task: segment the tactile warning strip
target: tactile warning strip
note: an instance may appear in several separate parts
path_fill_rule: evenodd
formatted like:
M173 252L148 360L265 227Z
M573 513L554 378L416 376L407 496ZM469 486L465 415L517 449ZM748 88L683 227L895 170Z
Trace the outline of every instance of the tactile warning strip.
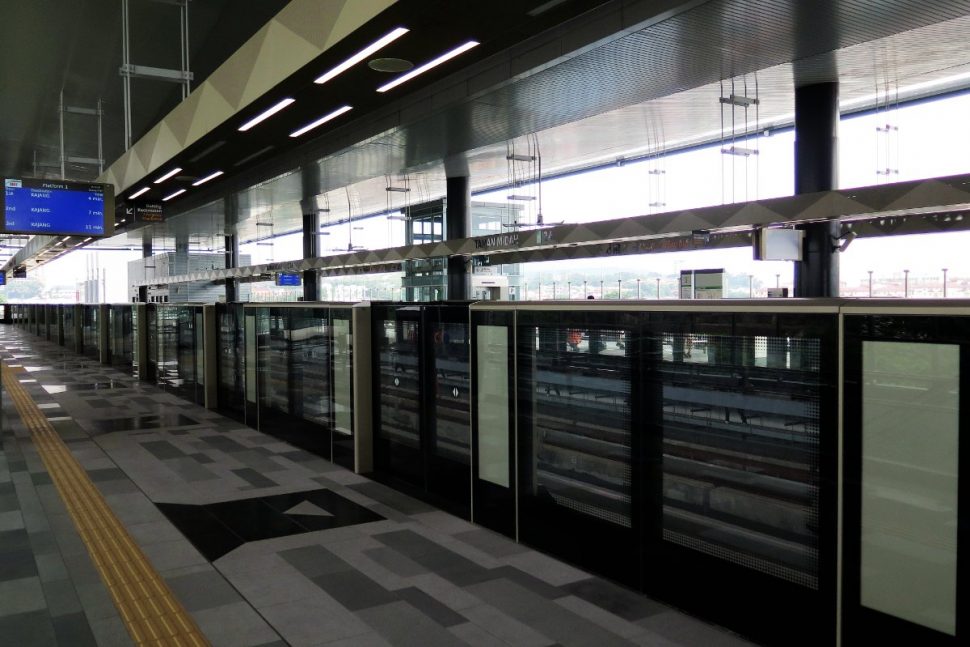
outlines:
M170 646L201 646L210 644L195 623L148 561L68 448L16 378L24 370L3 365L3 385L32 436L33 441L96 567L109 591L132 638L137 645Z

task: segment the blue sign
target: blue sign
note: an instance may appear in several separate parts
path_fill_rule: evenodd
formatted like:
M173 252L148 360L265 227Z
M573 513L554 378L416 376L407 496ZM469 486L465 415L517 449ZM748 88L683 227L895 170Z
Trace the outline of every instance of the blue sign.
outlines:
M5 285L6 285L6 271L0 270L0 286Z
M300 286L302 276L298 273L291 273L281 272L276 274L276 286Z
M103 236L113 232L113 193L106 185L50 180L5 178L4 183L4 231L11 233L62 235ZM108 213L112 219L105 218Z

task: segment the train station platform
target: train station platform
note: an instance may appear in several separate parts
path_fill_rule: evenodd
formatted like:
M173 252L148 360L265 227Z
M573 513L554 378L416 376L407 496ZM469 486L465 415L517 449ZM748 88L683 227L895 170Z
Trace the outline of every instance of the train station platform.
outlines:
M232 645L425 646L682 645L731 646L749 644L737 636L432 507L321 458L13 326L0 326L0 353L3 363L3 429L0 461L0 643L11 645Z

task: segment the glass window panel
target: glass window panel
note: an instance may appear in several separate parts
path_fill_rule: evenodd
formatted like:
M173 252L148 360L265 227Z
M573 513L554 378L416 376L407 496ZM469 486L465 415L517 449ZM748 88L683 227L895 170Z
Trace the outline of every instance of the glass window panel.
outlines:
M415 321L384 320L383 325L384 333L379 340L380 418L379 434L390 441L416 448L420 447L419 431L420 426L419 324Z
M532 496L549 499L558 505L626 527L631 527L631 373L625 332L611 329L539 327L520 327L520 337L523 341L531 335L536 351L534 378L531 386L533 411L532 436L534 459L531 478Z
M329 427L330 423L330 330L326 309L317 310L299 308L290 311L290 328L287 332L291 367L289 385L292 397L300 403L295 408L302 418Z
M335 314L333 323L334 329L333 370L334 396L334 432L348 436L352 434L352 394L351 345L351 321L347 318L340 318Z
M469 364L467 331L469 326L465 323L437 323L433 333L435 372L435 437L433 443L433 452L439 456L449 458L465 464L469 464Z
M957 509L959 412L959 345L868 341L863 343L862 439L861 602L865 606L954 636L956 625Z
M816 589L818 574L819 446L819 339L680 334L675 332L654 340L662 349L660 373L663 413L663 536L666 540Z
M509 433L508 328L504 326L478 325L476 341L477 359L476 386L478 407L477 412L477 426L478 430L477 449L478 475L480 479L505 487L509 487Z

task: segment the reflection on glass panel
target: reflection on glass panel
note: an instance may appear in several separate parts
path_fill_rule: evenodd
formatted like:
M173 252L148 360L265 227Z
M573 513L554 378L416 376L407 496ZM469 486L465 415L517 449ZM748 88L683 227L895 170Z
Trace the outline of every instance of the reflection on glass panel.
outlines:
M334 419L334 432L347 436L352 435L352 404L351 335L351 322L349 318L349 312L341 315L335 310L333 319L334 339L333 347Z
M659 370L663 407L663 539L813 588L817 587L819 478L819 340L808 339L666 334L657 339L663 359Z
M958 345L863 341L862 417L862 485L860 589L862 605L954 636L956 627L958 492L959 384L960 349Z
M249 314L253 311L248 311L245 316L245 356L244 361L246 380L245 378L246 402L257 403L257 358L258 348L261 343L262 330L257 328L257 322L262 323L265 318L261 315L258 319L255 313Z
M435 437L433 441L433 452L439 456L448 458L465 464L469 464L469 364L467 330L467 323L435 323L433 327L435 373Z
M62 315L64 335L64 345L69 348L75 348L75 322L74 318L75 310L74 306L67 306L62 309Z
M288 394L288 364L286 319L282 309L272 308L261 312L267 313L263 318L268 327L261 336L259 347L259 401L260 409L268 408L287 413L291 411Z
M97 357L99 353L99 343L98 320L99 310L97 306L84 306L82 309L83 317L82 321L83 349L84 354L88 356ZM37 311L43 311L39 307Z
M380 435L388 440L416 448L420 448L419 435L420 416L418 360L419 324L414 321L384 320L383 325L384 334L377 340L379 344L380 412Z
M242 406L243 388L243 381L245 370L245 358L243 344L244 337L242 309L242 304L217 304L218 314L218 338L217 343L218 359L218 379L220 391L220 405L235 409Z
M291 368L290 386L294 412L307 420L330 427L330 329L326 310L301 309L290 309L289 329L287 330L288 352Z
M477 450L479 478L504 487L509 487L509 435L508 330L505 326L479 325L477 329L477 359L476 386L478 406L478 437Z
M536 348L534 378L532 386L534 462L531 487L533 496L547 497L559 505L627 527L631 527L631 372L625 333L617 330L539 327L522 327L519 337Z

